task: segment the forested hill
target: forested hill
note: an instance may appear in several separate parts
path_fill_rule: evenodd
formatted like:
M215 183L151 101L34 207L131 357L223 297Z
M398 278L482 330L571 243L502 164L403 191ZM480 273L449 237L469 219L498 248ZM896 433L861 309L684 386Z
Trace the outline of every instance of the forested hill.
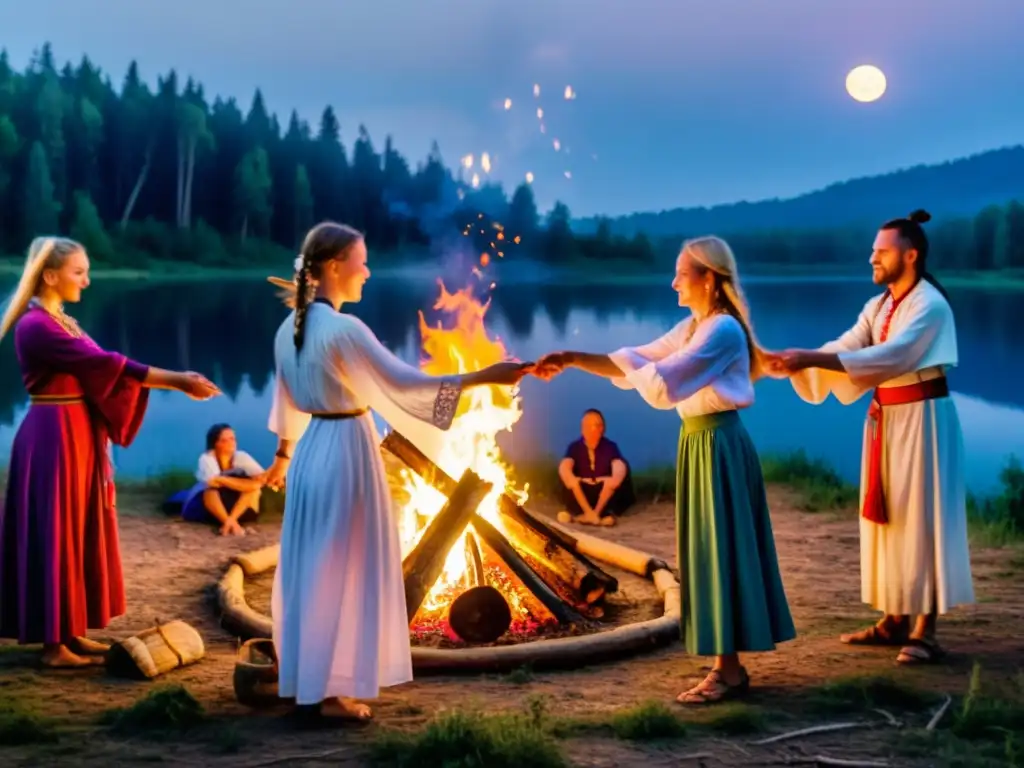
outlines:
M1024 199L1024 145L985 152L942 164L916 166L882 175L855 179L833 184L823 189L788 199L775 199L696 208L680 208L659 212L638 213L611 219L611 233L628 236L641 231L652 237L673 236L703 232L735 232L755 230L829 228L863 223L872 225L919 208L926 208L937 218L971 215L991 204L1003 204L1013 199ZM580 233L595 231L598 218L574 220L574 229Z

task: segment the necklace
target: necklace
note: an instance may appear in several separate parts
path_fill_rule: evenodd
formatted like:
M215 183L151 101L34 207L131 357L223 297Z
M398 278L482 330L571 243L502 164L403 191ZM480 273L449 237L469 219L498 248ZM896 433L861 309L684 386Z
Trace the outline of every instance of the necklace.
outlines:
M76 320L63 311L63 307L59 308L57 312L53 312L37 300L33 300L34 304L42 309L62 327L62 329L74 338L82 338L84 334Z

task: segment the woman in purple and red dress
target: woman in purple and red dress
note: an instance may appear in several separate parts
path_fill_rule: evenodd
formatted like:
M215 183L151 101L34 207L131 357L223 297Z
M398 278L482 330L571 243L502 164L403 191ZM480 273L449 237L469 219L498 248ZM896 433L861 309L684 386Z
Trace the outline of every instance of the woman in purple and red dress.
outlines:
M201 374L168 371L139 364L120 354L103 350L63 311L63 303L80 301L81 291L89 286L89 260L81 245L65 238L47 237L33 240L22 276L0 320L0 340L13 328L15 349L31 405L15 437L9 467L5 502L0 511L0 637L43 644L43 664L52 667L79 667L102 664L108 646L85 638L88 629L104 629L112 619L123 614L126 608L119 547L109 443L127 447L135 437L146 412L149 388L180 390L195 399L207 399L220 391Z

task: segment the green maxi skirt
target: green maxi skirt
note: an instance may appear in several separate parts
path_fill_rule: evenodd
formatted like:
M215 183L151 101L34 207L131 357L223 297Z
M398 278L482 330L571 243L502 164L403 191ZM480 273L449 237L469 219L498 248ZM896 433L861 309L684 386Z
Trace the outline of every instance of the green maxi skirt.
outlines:
M681 429L678 455L676 504L679 566L682 606L682 636L688 653L705 656L773 650L776 644L795 638L796 632L780 575L760 461L755 448L736 410L686 418Z

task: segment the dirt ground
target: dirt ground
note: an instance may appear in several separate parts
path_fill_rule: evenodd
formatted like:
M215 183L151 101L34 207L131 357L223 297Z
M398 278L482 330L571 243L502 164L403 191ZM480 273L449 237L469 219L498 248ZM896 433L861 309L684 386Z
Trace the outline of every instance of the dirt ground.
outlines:
M18 701L60 722L61 740L55 744L0 748L3 765L136 765L148 762L224 766L363 764L366 748L381 728L417 729L443 709L526 710L539 696L547 711L563 718L603 717L654 699L675 707L684 718L701 724L703 717L671 704L677 692L706 673L708 660L689 656L677 645L647 655L575 671L499 676L428 677L385 692L374 705L377 720L370 726L311 731L297 729L285 711L255 712L236 703L231 687L236 639L220 628L211 601L211 590L231 555L275 543L279 526L261 523L247 538L219 538L206 528L162 517L149 497L121 493L121 537L130 612L96 638L116 639L179 617L199 629L206 643L207 657L197 665L173 672L155 683L114 680L101 670L55 672L38 669L35 649L0 643L0 701ZM1020 549L975 549L973 553L979 604L950 614L939 629L950 655L941 666L897 670L891 649L852 649L838 643L837 635L875 620L874 614L859 603L857 520L853 514L798 512L787 489L771 488L773 521L785 584L799 632L798 639L770 653L745 658L754 685L748 707L766 722L761 733L738 735L704 730L672 742L623 741L600 733L564 739L563 746L573 763L585 766L621 766L813 764L813 755L907 766L952 764L931 749L907 750L900 745L900 733L868 706L854 715L825 715L804 704L823 684L836 679L886 675L916 689L958 695L966 693L974 661L981 661L986 679L1009 679L1024 665L1024 595ZM214 721L174 740L113 736L97 721L103 710L131 705L159 683L182 683L203 705ZM639 506L616 527L598 533L675 563L673 508L668 503ZM871 720L873 728L812 735L764 746L752 743L771 735L811 725L851 720ZM916 730L923 727L932 712L894 713Z

